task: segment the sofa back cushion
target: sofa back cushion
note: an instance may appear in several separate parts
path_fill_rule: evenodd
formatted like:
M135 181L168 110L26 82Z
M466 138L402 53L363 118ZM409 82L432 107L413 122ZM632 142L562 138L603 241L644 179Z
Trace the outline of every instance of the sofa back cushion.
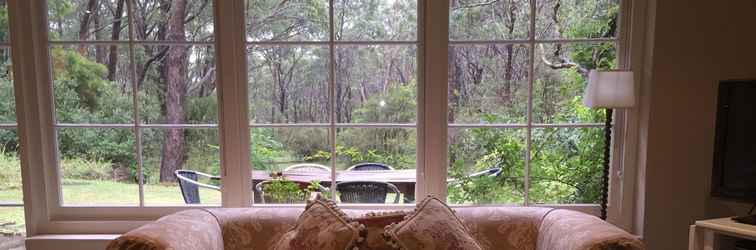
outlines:
M538 250L548 250L552 249L569 250L602 250L606 249L621 250L641 250L645 248L640 240L619 228L603 221L597 217L588 215L578 212L567 210L558 209L550 212L543 220L538 234L539 242Z
M271 249L279 239L295 225L298 217L304 211L304 207L300 208L231 208L207 209L215 215L222 229L224 248L226 250L267 249Z
M551 209L547 208L527 207L455 207L456 214L470 231L472 235L484 249L516 249L531 250L536 248L539 226L542 219ZM281 237L285 233L294 226L299 215L303 212L305 208L237 208L207 209L216 216L222 229L225 250L270 249ZM354 218L372 212L394 210L367 210L343 209L346 214ZM374 233L381 230L379 225L368 230L368 241L377 243L381 236Z
M461 219L472 235L484 249L500 249L535 250L537 242L540 222L552 208L526 207L459 207L455 208L457 216Z

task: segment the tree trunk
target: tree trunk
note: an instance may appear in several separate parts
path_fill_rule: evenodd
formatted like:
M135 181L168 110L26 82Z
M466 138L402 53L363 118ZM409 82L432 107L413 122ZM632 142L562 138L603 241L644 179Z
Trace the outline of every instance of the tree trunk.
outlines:
M95 40L103 40L103 31L101 30L102 20L102 16L98 6L97 9L93 14L94 27L94 32ZM96 62L103 65L107 63L106 51L107 47L105 46L96 46L95 50L95 54Z
M448 119L448 123L455 123L456 118L453 112L461 106L461 102L462 88L464 73L457 59L457 53L459 52L452 47L448 47L449 61L449 81L450 85L448 91L449 104Z
M123 11L125 0L118 0L116 8L113 14L113 23L111 35L111 40L116 41L120 40L120 33L122 21ZM115 45L111 45L109 49L108 62L107 66L108 70L108 76L107 78L111 81L115 81L117 71L118 55L118 47Z
M513 45L509 43L506 47L506 54L507 52L506 58L504 78L504 84L503 95L501 96L503 103L507 104L511 104L512 100L512 91L513 69Z
M514 45L509 43L506 47L506 59L504 79L504 86L502 98L503 103L507 104L511 104L512 100L513 60ZM517 7L514 3L510 3L509 10L509 22L507 26L509 37L512 37L517 19L516 17Z
M166 123L173 124L180 124L184 123L184 105L187 89L187 50L186 46L180 45L170 47L166 54L162 68L162 75L165 81L165 95L164 102ZM175 128L166 130L162 147L162 151L160 171L160 182L175 181L174 171L182 168L185 161L184 130ZM185 41L184 26L184 20L186 12L186 0L174 0L170 9L166 36L167 40L174 41Z
M82 17L80 24L79 35L79 40L84 41L89 39L89 25L93 16L94 16L97 10L98 0L89 0L87 5L87 9ZM84 55L86 51L86 45L79 45L79 53Z

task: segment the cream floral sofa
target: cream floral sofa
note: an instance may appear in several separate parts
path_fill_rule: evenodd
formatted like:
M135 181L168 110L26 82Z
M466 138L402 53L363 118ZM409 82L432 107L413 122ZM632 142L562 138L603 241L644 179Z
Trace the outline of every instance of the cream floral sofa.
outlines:
M474 238L486 249L547 250L635 250L645 249L642 243L633 236L622 230L593 216L567 210L530 207L464 207L455 209L456 214L465 224ZM108 250L125 249L227 250L258 249L270 249L282 235L294 225L303 208L224 208L222 209L199 209L183 211L170 215L131 231L114 240L109 246ZM367 211L345 209L344 212L351 217L360 217ZM380 233L368 232L368 241L380 238Z

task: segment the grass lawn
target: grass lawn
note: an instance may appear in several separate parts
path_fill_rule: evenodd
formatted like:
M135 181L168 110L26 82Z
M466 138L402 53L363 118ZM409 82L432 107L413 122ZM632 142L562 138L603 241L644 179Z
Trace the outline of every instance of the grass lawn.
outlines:
M0 207L0 235L13 234L25 233L24 212L24 207Z
M76 180L64 180L62 189L64 205L80 206L84 205L95 206L139 206L138 186L136 183L128 183L108 181ZM170 206L185 205L178 184L153 184L144 186L145 206ZM13 233L25 231L23 207L0 207L0 233ZM220 204L221 198L221 192L207 189L200 189L200 196L203 204ZM20 202L22 198L22 191L17 189L0 190L0 201L9 202Z

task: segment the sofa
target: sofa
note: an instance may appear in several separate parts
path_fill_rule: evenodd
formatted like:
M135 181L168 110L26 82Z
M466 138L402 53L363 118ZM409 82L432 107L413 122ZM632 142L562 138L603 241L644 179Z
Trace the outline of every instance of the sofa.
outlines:
M645 249L640 241L632 235L594 216L568 210L533 207L461 207L453 209L479 244L486 249L547 250L636 250ZM110 243L107 250L143 249L214 250L271 249L278 239L296 223L298 216L305 208L220 208L216 209L199 209L187 210L166 216L124 234ZM344 209L344 213L351 217L359 218L369 212L375 213L375 211ZM377 242L381 240L380 232L371 232L367 234L368 242ZM367 249L391 249L384 246L372 246Z

